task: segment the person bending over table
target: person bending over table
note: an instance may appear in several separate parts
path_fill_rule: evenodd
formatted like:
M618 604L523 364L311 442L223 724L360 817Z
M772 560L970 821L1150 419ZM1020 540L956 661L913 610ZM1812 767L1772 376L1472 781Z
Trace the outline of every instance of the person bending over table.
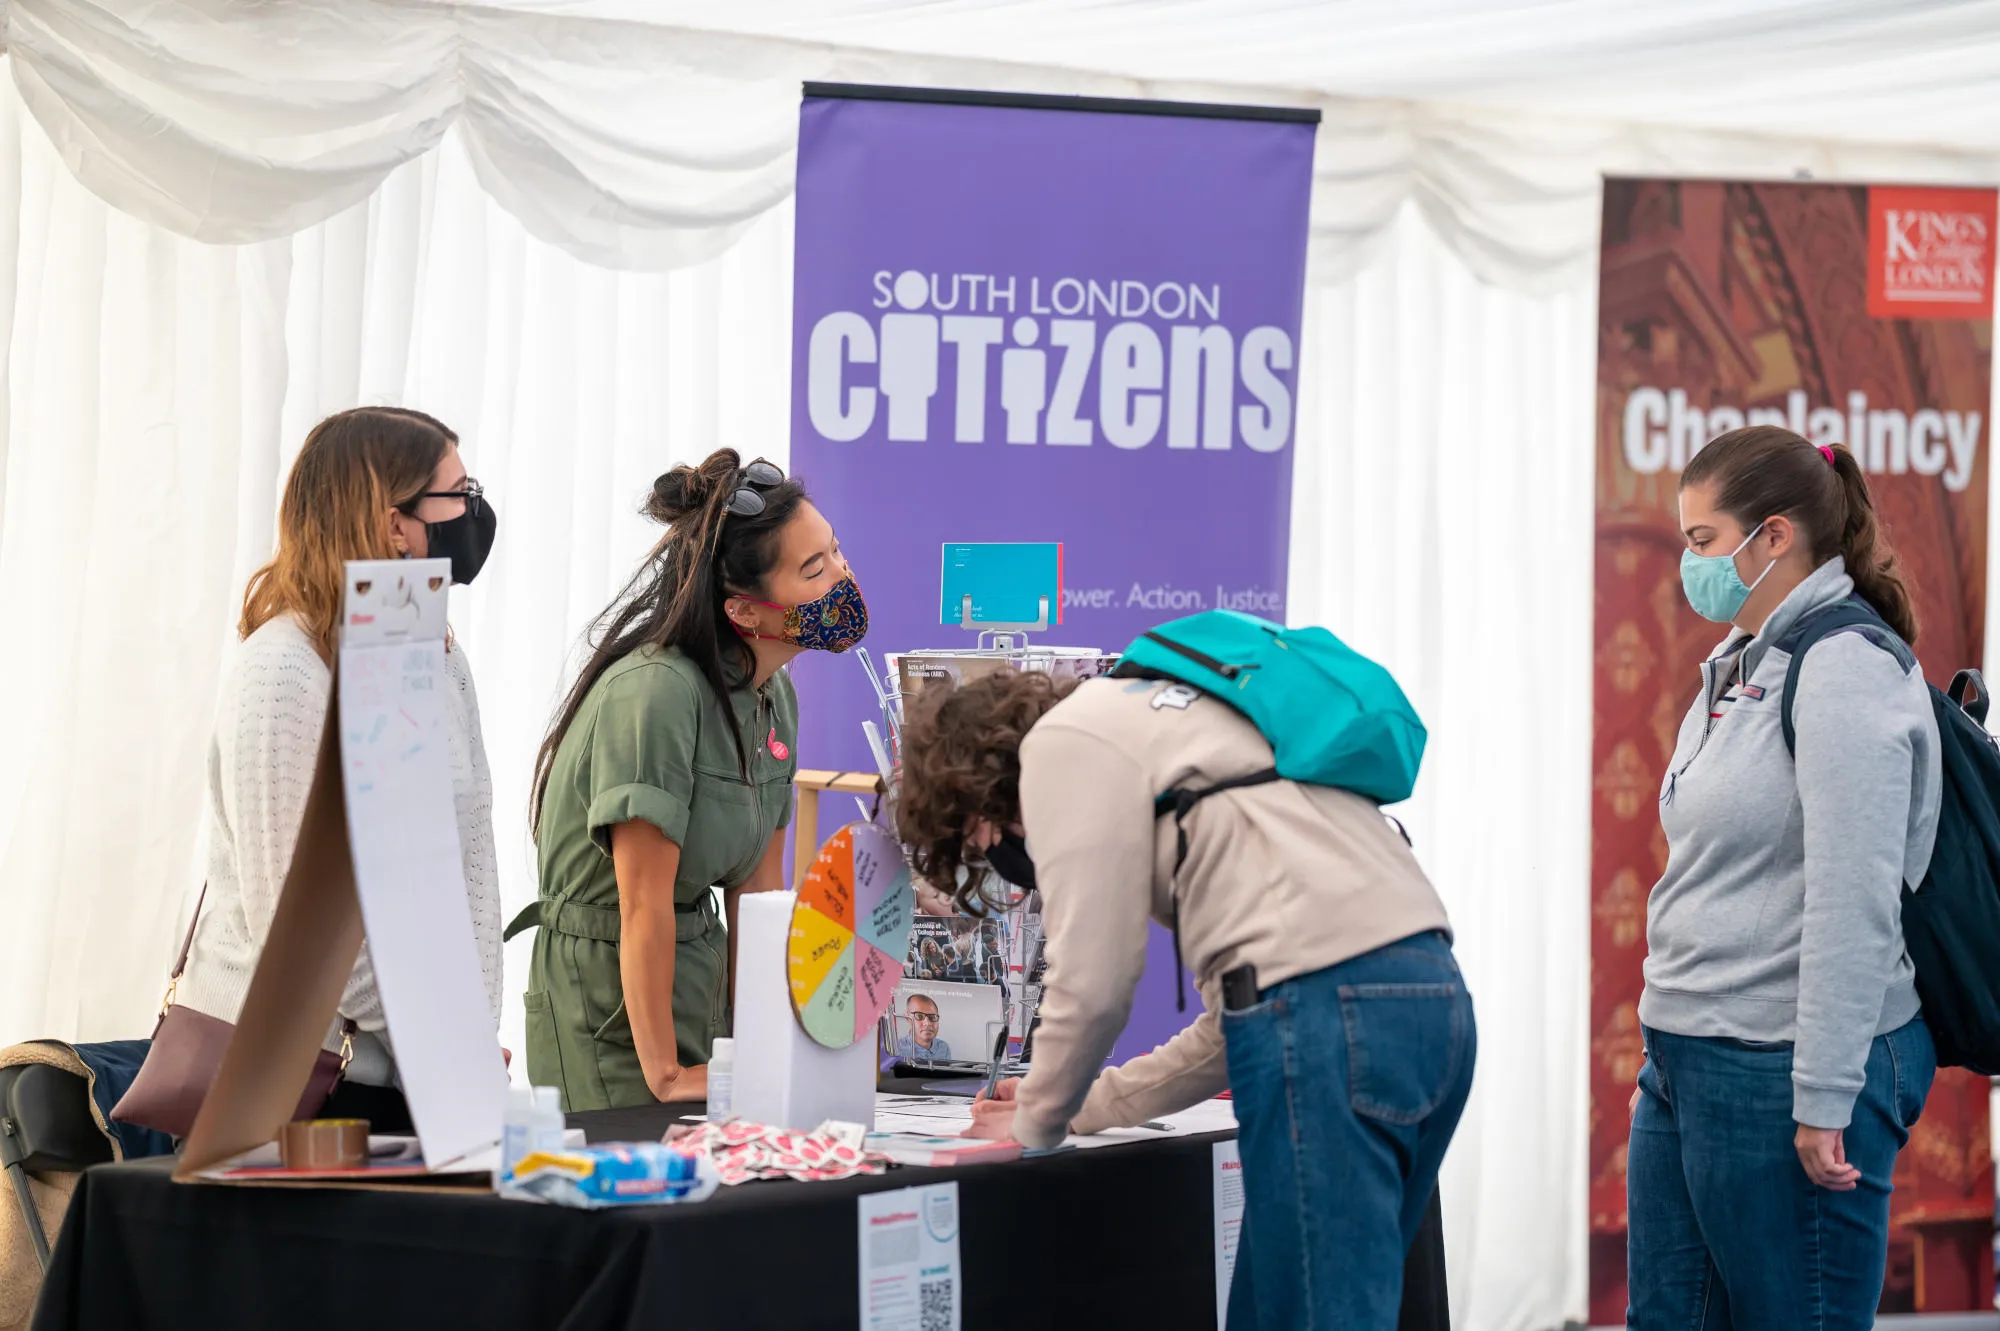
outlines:
M597 623L594 650L559 710L539 753L531 814L539 857L539 900L509 924L508 936L538 925L526 998L528 1075L535 1084L560 1086L569 1112L705 1099L711 1042L728 1031L736 911L741 892L783 888L783 828L789 823L796 770L797 698L783 667L806 649L845 651L866 632L867 609L828 521L777 467L723 449L696 467L678 466L657 479L645 511L669 530ZM713 886L724 888L727 932L717 914Z
M238 1015L274 916L300 828L329 704L347 560L449 557L453 583L468 583L478 574L493 544L498 519L460 458L457 435L429 415L393 407L363 407L333 415L310 432L288 476L279 513L276 555L248 581L239 628L241 640L227 664L208 764L209 851L206 888L177 1000L231 1023ZM472 677L463 646L448 639L445 659L452 784L466 887L497 1042L503 966L491 786ZM351 1058L323 1116L368 1118L379 1132L410 1130L366 944L346 984L325 1048L339 1051L352 1021Z
M1041 893L1048 962L1031 1071L975 1102L972 1133L1051 1148L1066 1135L1140 1124L1232 1088L1246 1187L1246 1211L1227 1317L1232 1328L1395 1328L1405 1259L1470 1089L1476 1047L1472 1003L1451 951L1446 913L1407 845L1372 801L1332 788L1281 782L1218 793L1188 816L1189 854L1177 877L1174 820L1155 817L1156 799L1169 788L1201 788L1271 767L1273 749L1248 720L1222 702L1160 681L1103 679L1077 685L1034 672L1003 672L921 698L904 728L897 824L920 876L943 884L983 865ZM1145 962L1149 919L1173 926L1208 1010L1164 1046L1099 1074L1126 1022ZM968 873L956 893L961 909L983 914L983 873Z

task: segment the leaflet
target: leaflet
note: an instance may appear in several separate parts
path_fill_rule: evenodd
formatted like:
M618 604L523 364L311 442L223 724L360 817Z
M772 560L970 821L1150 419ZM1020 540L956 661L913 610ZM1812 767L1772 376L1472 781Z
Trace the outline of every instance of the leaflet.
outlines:
M1232 1140L1213 1143L1213 1209L1215 1280L1217 1295L1216 1327L1226 1327L1228 1302L1245 1206L1245 1194L1238 1141Z
M864 1331L960 1331L962 1310L958 1188L956 1181L926 1186L865 1194L857 1199L859 1239L859 1322Z

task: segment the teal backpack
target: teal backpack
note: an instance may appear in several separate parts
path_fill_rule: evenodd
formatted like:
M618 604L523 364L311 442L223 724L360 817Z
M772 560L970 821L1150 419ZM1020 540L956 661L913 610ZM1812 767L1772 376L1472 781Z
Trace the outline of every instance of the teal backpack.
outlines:
M1172 789L1156 797L1155 815L1175 814L1178 840L1176 876L1188 853L1185 817L1201 800L1221 792L1284 780L1349 790L1384 805L1408 799L1416 781L1426 742L1426 729L1390 672L1349 648L1323 627L1289 628L1242 613L1217 610L1173 621L1141 635L1122 656L1114 677L1173 680L1221 700L1242 713L1273 746L1274 766L1198 789ZM1178 954L1178 894L1174 894L1176 949ZM1177 968L1177 1004L1186 1008Z

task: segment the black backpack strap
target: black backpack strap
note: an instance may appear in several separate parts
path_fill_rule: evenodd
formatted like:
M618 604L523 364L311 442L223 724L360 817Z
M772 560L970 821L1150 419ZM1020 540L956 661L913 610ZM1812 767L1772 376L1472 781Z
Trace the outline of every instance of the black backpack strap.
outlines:
M1991 696L1981 672L1977 669L1967 668L1956 673L1947 692L1948 696L1977 723L1984 728L1989 712Z
M1216 783L1198 790L1175 788L1161 793L1155 800L1155 818L1172 813L1176 821L1177 853L1170 893L1172 908L1172 927L1176 957L1177 1012L1185 1012L1184 976L1181 955L1178 875L1187 857L1189 849L1185 818L1199 802L1218 793L1273 783L1281 779L1277 768L1273 767Z
M1793 705L1797 685L1807 653L1824 638L1848 629L1863 628L1878 631L1867 635L1879 646L1895 655L1906 670L1915 665L1914 655L1873 607L1860 597L1851 597L1806 614L1772 645L1790 653L1781 703L1781 728L1787 751L1795 756L1796 744Z
M1157 632L1149 632L1142 634L1143 639L1176 654L1202 668L1229 680L1233 680L1246 669L1255 669L1255 666L1226 663L1192 647L1175 641Z

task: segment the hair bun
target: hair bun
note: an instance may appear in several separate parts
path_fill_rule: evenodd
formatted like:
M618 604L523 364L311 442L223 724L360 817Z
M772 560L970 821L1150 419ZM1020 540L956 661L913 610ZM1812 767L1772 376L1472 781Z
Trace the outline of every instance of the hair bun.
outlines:
M648 516L661 523L671 525L703 512L716 502L725 488L731 485L740 470L740 458L734 450L722 449L713 453L698 466L681 464L656 478L644 509Z
M712 495L713 481L692 467L680 465L657 477L645 506L646 514L658 522L671 525L703 509Z

